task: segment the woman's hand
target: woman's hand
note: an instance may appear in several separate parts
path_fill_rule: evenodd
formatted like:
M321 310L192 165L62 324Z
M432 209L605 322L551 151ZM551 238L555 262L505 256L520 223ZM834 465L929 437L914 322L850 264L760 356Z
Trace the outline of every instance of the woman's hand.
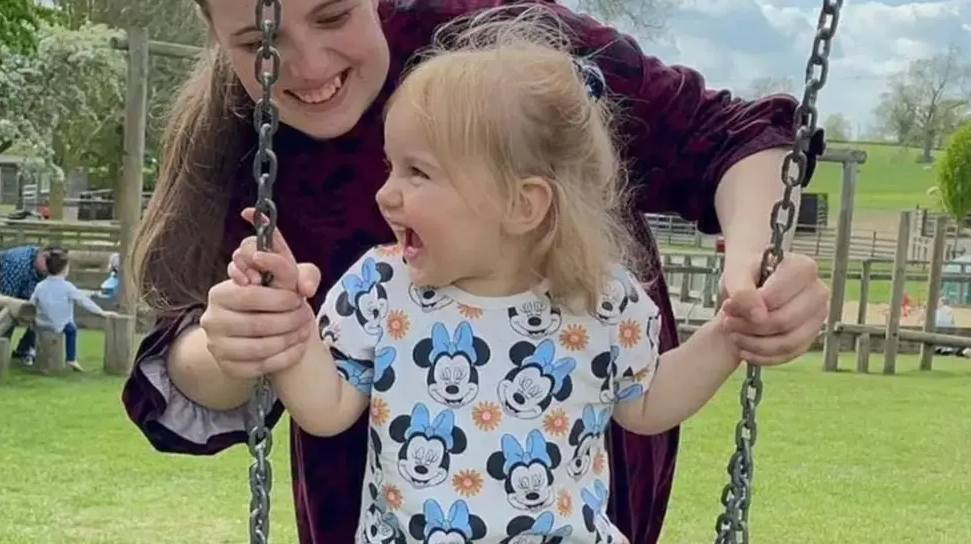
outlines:
M755 364L768 365L786 363L806 353L816 339L827 314L829 289L819 280L817 263L812 258L798 253L787 253L775 271L761 288L756 288L762 254L750 254L726 256L725 270L722 277L722 289L726 299L720 311L725 328L729 332L743 359Z
M315 316L306 299L314 295L321 279L318 268L308 264L297 264L281 233L277 230L274 234L273 253L256 251L255 237L246 238L236 251L228 268L229 279L213 287L209 293L208 305L200 320L200 326L206 331L208 348L225 374L236 379L251 379L289 367L302 359L307 347L307 342L317 331ZM270 286L260 285L260 272L267 272L274 276ZM243 211L244 219L253 222L253 209Z

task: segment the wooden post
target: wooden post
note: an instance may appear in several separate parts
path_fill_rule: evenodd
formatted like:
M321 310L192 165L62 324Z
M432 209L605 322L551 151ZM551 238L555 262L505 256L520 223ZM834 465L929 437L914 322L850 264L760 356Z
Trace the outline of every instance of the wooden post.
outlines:
M124 150L122 182L118 185L117 206L120 229L120 249L122 274L131 274L130 257L135 229L140 219L142 203L143 175L148 99L149 54L147 29L141 28L133 28L128 31L128 50L129 54L125 121L124 130ZM119 285L119 307L122 313L135 315L138 294L129 291L126 280Z
M718 273L716 276L716 296L714 309L715 313L719 312L725 300L725 294L722 288L721 279L725 265L725 254L718 255Z
M857 323L863 325L867 324L869 286L873 262L869 259L865 259L862 264L860 283L860 292L858 306Z
M7 374L10 366L11 358L11 354L10 339L4 337L0 337L0 378Z
M36 356L35 367L38 372L45 374L54 374L64 372L67 368L65 358L64 336L62 332L57 332L45 329L35 328L36 336Z
M938 216L935 223L933 243L930 267L928 278L928 294L925 317L923 327L924 332L932 333L936 331L936 313L938 309L938 300L940 296L942 274L944 263L944 248L946 241L946 229L948 220L946 216ZM930 343L923 343L921 347L919 369L924 370L932 370L932 365L935 345Z
M823 371L837 371L841 341L837 325L842 319L845 295L852 227L855 187L857 179L857 163L853 161L843 161L842 166L843 178L841 188L841 198L831 281L831 294L824 345Z
M684 271L681 277L680 291L679 295L682 302L689 302L692 300L691 293L691 289L694 276L688 269L693 266L692 260L690 256L686 255L682 257L682 267Z
M196 46L152 40L147 42L147 46L148 52L152 55L173 58L192 58L197 57L206 50ZM110 47L117 50L130 51L132 44L129 37L110 38Z
M871 338L870 333L863 333L858 335L856 344L857 360L857 372L860 373L865 374L869 372L869 360L871 348Z
M703 279L702 300L702 307L707 308L712 308L715 304L715 292L717 288L718 277L713 271L717 270L717 260L715 256L708 256L706 259L706 267L708 271L705 274Z
M104 340L104 373L110 375L125 375L129 373L134 354L135 324L135 317L127 315L116 314L106 317Z
M910 232L911 211L907 210L900 213L897 240L892 278L892 288L888 320L886 326L886 330L884 350L884 364L883 373L889 375L895 374L896 357L898 353L900 322L906 278L907 262Z

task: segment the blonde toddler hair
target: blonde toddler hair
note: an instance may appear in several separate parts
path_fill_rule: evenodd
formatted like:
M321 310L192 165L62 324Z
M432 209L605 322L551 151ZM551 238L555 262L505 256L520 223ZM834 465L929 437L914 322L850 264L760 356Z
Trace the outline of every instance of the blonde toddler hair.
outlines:
M533 254L540 268L534 272L547 280L552 299L572 309L592 311L614 265L631 265L632 239L624 220L628 204L617 151L612 140L611 109L606 97L590 97L583 75L570 51L569 33L549 8L534 6L526 8L511 6L491 9L451 23L438 30L432 47L419 57L420 61L406 76L387 106L406 100L414 108L430 148L452 180L470 177L470 172L482 172L488 179L465 184L466 191L482 187L481 182L493 184L469 199L480 203L484 192L493 194L496 184L505 209L515 206L516 185L531 177L544 178L552 187L552 205Z

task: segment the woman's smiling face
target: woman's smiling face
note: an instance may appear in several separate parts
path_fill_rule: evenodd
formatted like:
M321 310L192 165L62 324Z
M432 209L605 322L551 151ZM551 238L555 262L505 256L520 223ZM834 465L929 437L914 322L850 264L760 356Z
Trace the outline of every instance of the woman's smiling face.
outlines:
M315 138L335 138L351 130L377 97L388 76L389 51L377 10L378 0L287 0L281 11L281 19L275 45L281 56L280 76L273 93L283 122ZM213 35L225 52L246 90L255 101L263 94L255 73L255 56L263 34L255 23L255 0L204 0L203 10L207 15ZM268 17L272 17L273 9L267 8ZM270 70L269 60L263 69Z

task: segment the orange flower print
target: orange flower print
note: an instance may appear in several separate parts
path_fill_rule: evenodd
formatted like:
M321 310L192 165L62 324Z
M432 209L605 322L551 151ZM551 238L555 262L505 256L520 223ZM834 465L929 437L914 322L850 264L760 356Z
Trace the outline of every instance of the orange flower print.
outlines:
M586 348L589 341L589 336L586 328L578 324L573 324L566 327L561 333L559 337L560 344L565 348L571 351L580 351Z
M401 248L400 244L394 243L396 244L382 245L377 247L376 252L380 255L384 257L392 257L396 256L401 253Z
M592 469L594 473L599 476L603 473L606 467L607 460L605 452L601 450L594 455L592 463Z
M635 320L630 319L622 321L619 325L619 336L618 340L621 346L625 348L630 348L634 346L640 341L642 336L639 324Z
M386 423L390 415L390 411L387 403L382 397L372 397L370 404L370 416L373 426L381 426Z
M453 477L452 484L456 492L466 497L472 497L478 494L481 490L483 483L483 478L479 471L468 469L458 471Z
M489 401L484 401L477 404L472 411L472 418L475 425L478 429L485 431L492 431L499 425L502 415L500 408L496 403Z
M389 509L393 511L398 509L401 507L403 499L401 491L395 485L388 484L383 486L381 494Z
M569 421L566 413L563 409L557 408L549 411L543 420L544 429L547 434L554 436L563 436L567 433L569 425Z
M405 336L409 330L410 324L407 315L401 310L392 310L388 315L386 322L386 329L389 335L394 339L399 340Z
M459 303L458 306L458 310L461 315L467 318L471 319L475 319L479 317L484 313L482 309L475 307Z
M567 490L561 489L557 494L556 506L558 515L565 517L572 515L573 511L573 498Z

